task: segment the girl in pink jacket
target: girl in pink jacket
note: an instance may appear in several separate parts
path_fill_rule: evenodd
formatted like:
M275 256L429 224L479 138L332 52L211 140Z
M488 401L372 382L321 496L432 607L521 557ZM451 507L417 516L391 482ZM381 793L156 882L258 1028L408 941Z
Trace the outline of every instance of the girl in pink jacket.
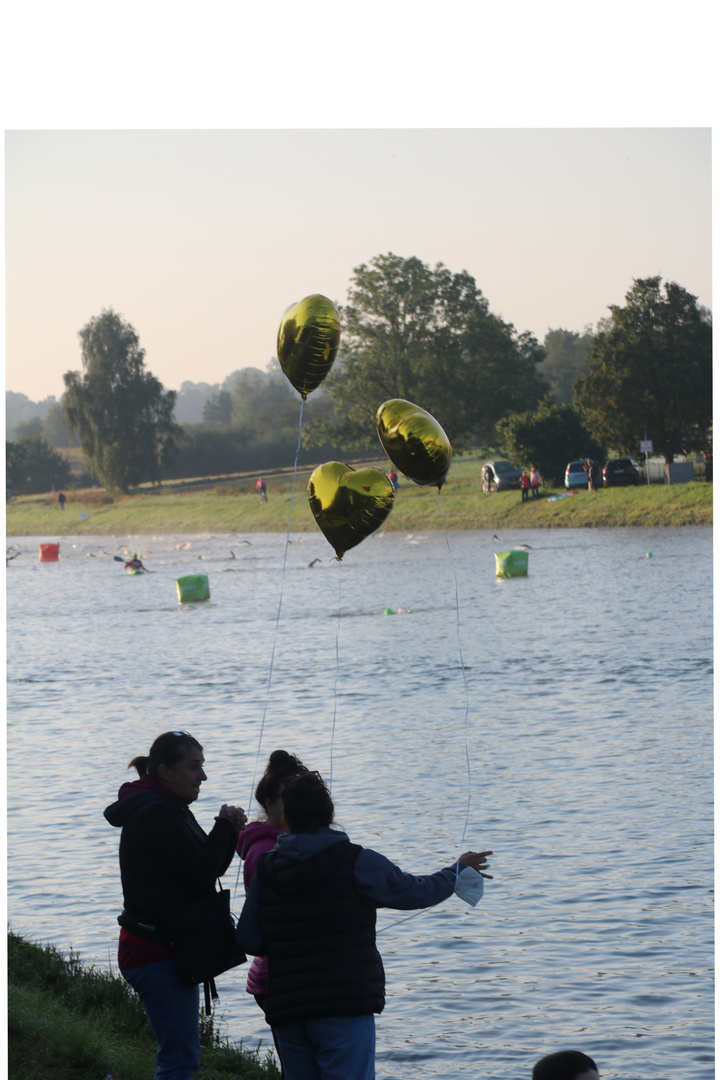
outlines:
M237 851L243 861L243 876L246 894L255 874L259 857L275 847L278 836L287 831L283 815L283 807L281 795L284 781L308 773L307 769L298 758L284 750L276 750L270 756L266 769L255 790L255 797L265 813L265 819L251 822L240 835ZM263 1010L267 987L267 957L256 955L248 973L246 992L253 994L258 1004Z

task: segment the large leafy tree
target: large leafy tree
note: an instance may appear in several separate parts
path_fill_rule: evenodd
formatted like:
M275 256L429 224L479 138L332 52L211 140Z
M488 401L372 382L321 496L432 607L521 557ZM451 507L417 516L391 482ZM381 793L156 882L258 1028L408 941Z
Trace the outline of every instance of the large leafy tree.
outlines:
M513 327L492 314L473 277L465 271L454 274L441 263L431 268L416 257L404 258L390 252L355 268L347 303L340 311L342 328L341 356L323 385L334 401L335 420L310 423L305 432L309 444L329 438L346 449L360 449L376 444L375 413L382 401L404 397L432 413L444 428L456 448L491 439L497 422L505 413L533 407L546 388L536 368L545 353L530 333L518 334Z
M566 466L569 461L589 457L599 461L605 458L605 447L594 439L583 426L580 416L572 406L555 404L548 394L535 410L511 415L499 423L498 432L504 450L516 465L529 469L533 465L537 467L545 481L556 486L562 484Z
M675 454L699 449L706 445L712 418L712 330L710 313L697 304L697 298L676 283L668 282L662 288L660 276L635 280L625 299L625 306L610 306L611 317L603 322L589 355L589 372L576 383L576 403L590 432L623 454L637 453L642 438L652 439L654 450L671 463Z
M160 481L162 468L174 459L181 430L172 417L176 395L174 391L164 391L158 379L144 368L145 350L140 347L138 335L130 324L110 308L91 319L79 332L84 373L70 371L63 376L67 390L62 401L67 428L77 435L88 462L102 484L111 491L126 491L147 479L155 483Z

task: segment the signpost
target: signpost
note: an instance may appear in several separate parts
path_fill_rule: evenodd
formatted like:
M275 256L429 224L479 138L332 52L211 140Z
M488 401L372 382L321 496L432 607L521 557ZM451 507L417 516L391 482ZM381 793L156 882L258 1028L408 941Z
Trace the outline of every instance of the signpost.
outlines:
M650 484L649 475L648 453L652 452L653 447L652 440L645 439L640 441L640 451L645 453L646 461L646 467L647 483Z

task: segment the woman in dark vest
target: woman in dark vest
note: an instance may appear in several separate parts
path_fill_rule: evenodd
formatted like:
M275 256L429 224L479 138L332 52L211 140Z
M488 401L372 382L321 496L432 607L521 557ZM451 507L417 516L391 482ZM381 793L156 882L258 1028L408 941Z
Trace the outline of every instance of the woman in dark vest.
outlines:
M276 1034L286 1080L370 1080L374 1079L375 1033L374 1015L384 1008L385 982L382 960L374 942L377 907L412 909L432 906L452 896L461 869L472 866L481 884L490 851L464 853L455 865L423 877L408 874L377 852L352 844L344 832L331 828L335 808L328 789L318 773L306 773L283 784L282 798L288 833L280 837L274 850L261 856L236 932L245 952L269 957L265 1013Z

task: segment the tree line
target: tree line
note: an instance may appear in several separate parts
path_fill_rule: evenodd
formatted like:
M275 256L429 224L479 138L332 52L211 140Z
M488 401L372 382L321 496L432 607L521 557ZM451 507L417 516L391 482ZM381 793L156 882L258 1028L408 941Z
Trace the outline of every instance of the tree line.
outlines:
M301 434L300 461L309 462L378 449L374 418L378 405L389 398L407 398L433 414L444 427L456 452L494 447L522 466L536 465L548 482L561 483L566 461L588 456L601 460L610 451L629 456L639 453L639 442L647 437L668 462L677 454L711 449L712 316L680 285L656 277L634 280L622 305L613 305L594 331L550 330L542 343L494 315L472 275L389 253L354 268L346 305L339 308L342 327L341 351L324 383L307 400L299 433L299 400L274 359L264 371L250 367L233 373L218 389L207 386L200 423L176 422L177 392L167 391L145 367L145 353L134 328L111 308L94 317L79 331L82 371L66 372L63 401L49 404L45 417L18 422L8 449L8 483L16 490L48 490L47 477L56 469L56 486L67 484L56 447L79 445L94 478L112 492L130 491L142 482L272 468L294 460Z

